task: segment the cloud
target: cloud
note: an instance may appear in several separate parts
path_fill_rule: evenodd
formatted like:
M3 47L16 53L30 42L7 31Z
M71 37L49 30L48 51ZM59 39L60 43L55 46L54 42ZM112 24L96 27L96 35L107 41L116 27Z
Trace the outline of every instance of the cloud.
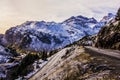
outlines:
M6 2L7 5L3 6L9 9L4 9L0 12L5 12L4 16L8 15L6 16L8 17L12 15L18 16L17 19L21 17L21 19L25 20L26 18L26 20L30 19L31 21L31 19L36 20L42 20L53 21L51 20L58 21L62 21L67 18L71 16L80 15L86 16L88 17L92 17L96 14L102 14L104 16L105 13L111 12L115 13L115 10L117 10L119 6L120 2L119 0L113 0L115 1L111 0L11 0L13 1L9 0L4 0L4 4ZM94 17L98 18L97 16ZM2 14L1 16L3 16ZM3 0L2 1L3 3Z
M68 18L72 16L82 15L88 17L94 17L99 20L100 19L104 16L108 14L107 13L111 12L115 14L117 10L120 6L119 7L120 1L120 0L0 0L0 26L14 26L28 20L36 20L41 21L39 20L54 21L59 22L63 21Z

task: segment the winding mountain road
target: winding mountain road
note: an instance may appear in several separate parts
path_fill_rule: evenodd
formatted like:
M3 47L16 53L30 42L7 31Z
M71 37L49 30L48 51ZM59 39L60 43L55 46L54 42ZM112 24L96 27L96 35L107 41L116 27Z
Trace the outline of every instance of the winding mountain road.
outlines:
M86 49L89 50L94 51L92 52L100 53L97 55L101 54L104 55L115 58L120 59L120 51L116 50L106 49L102 49L89 46L85 46Z

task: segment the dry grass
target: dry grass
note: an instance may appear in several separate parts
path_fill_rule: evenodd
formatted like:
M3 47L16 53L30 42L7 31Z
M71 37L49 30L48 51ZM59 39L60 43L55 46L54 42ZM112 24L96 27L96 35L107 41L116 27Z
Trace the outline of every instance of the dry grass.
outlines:
M85 53L79 53L81 54L77 56L73 59L76 60L79 62L84 63L90 62L92 58L91 58L89 54Z
M107 58L103 56L104 57L100 56L94 56L87 53L81 53L77 52L79 53L75 53L76 55L75 57L70 59L69 61L65 61L60 67L55 70L57 71L55 71L45 79L47 80L51 79L49 80L120 80L119 78L120 74L112 72L114 71L114 69L118 70L115 67L113 70L113 67L110 71L109 68L110 63L114 63L114 61L113 62L108 60L111 60ZM107 65L108 69L105 70L101 68L102 69L97 69L97 67L101 66L99 65L103 65L105 64ZM81 47L79 48L78 49L78 50L82 48ZM115 63L116 65L117 63L117 62Z

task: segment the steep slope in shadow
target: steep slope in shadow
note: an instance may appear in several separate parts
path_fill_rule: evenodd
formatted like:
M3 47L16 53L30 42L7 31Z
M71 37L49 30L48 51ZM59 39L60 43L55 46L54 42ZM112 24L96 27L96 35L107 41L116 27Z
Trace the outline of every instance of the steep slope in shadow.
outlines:
M97 40L95 44L96 47L105 48L116 49L120 50L120 7L119 10L118 10L116 18L112 20L106 25L103 27L102 28L99 32L97 36L97 39L95 40Z

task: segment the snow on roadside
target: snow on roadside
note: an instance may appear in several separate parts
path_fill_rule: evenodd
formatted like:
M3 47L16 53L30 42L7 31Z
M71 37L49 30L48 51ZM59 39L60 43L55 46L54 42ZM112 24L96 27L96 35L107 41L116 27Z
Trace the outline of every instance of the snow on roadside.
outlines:
M33 71L29 73L25 76L23 77L26 79L30 78L32 76L38 72L39 70L43 68L52 57L52 56L48 58L47 57L47 61L42 60L42 59L39 60L34 62L33 64L34 68L34 71ZM15 80L18 80L20 79L20 77L17 79Z
M35 70L31 72L27 75L23 77L27 79L29 78L39 71L48 61L43 61L42 59L42 63L36 63L36 60L34 64L33 62L34 69Z

